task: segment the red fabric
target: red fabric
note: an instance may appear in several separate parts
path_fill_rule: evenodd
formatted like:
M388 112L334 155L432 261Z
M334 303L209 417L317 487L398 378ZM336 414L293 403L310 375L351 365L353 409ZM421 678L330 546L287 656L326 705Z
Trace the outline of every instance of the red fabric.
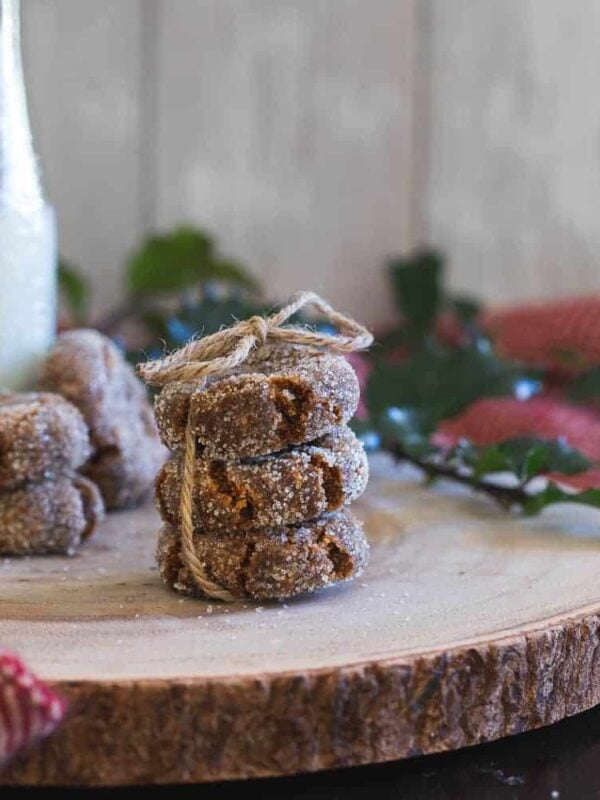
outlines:
M35 677L16 656L6 652L0 652L0 764L5 762L22 749L53 731L62 718L65 709L63 701L59 698L42 682Z
M479 399L458 416L443 422L439 429L440 434L451 439L463 437L482 445L491 444L506 439L527 435L549 438L563 437L575 448L591 459L600 459L600 418L595 412L568 404L552 398L536 397L526 401L521 401L511 397L494 397Z
M508 358L562 372L573 373L600 363L600 296L571 298L537 304L524 305L485 313L482 318L483 326L491 336L499 353Z
M585 409L551 398L541 397L523 401L508 397L481 398L455 418L442 422L434 438L438 444L451 445L461 438L467 438L475 444L486 445L521 436L533 436L546 439L563 438L574 448L593 461L600 461L600 416L593 411ZM600 487L600 468L594 468L578 475L570 476L560 476L560 481L581 488Z

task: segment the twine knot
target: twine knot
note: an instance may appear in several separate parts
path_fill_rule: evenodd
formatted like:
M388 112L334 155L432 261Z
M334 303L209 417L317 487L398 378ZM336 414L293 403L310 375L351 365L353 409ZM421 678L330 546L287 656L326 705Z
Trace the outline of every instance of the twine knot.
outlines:
M337 312L317 294L310 292L300 292L281 310L266 318L256 315L201 339L191 341L179 350L163 358L138 365L137 371L148 384L162 386L175 381L200 381L210 375L223 374L244 363L254 349L270 342L321 348L332 352L345 353L368 348L373 340L372 333L351 318ZM194 544L193 499L197 440L193 428L191 414L188 414L185 439L180 505L181 527L181 559L196 584L205 596L231 602L238 599L233 593L213 581L207 574L205 566L197 554ZM329 333L285 324L301 307L313 304L340 333Z
M253 335L256 341L256 346L261 346L267 342L269 331L269 327L266 319L259 315L255 315L247 320L247 324Z

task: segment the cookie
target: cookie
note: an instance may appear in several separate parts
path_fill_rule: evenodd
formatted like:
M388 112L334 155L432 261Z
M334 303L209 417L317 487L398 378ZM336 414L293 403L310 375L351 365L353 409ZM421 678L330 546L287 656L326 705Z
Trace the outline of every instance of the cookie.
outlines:
M368 558L368 545L360 522L348 511L323 516L316 521L297 526L287 526L260 531L217 535L198 533L195 538L196 550L209 578L242 599L247 598L258 600L283 599L310 592L331 584L348 580L360 574ZM166 583L178 591L195 596L202 595L180 558L180 534L176 527L165 523L159 535L157 558L161 576Z
M98 489L92 482L81 476L64 477L51 481L27 485L13 490L0 492L0 555L51 554L73 554L80 543L91 535L103 518L104 506Z
M78 409L58 394L29 392L31 393L0 393L0 490L13 489L27 482L43 481L74 472L89 458L91 451L87 427Z
M312 443L275 454L242 461L225 461L197 458L194 479L194 524L207 533L248 530L292 524L314 519L323 513L337 511L363 493L368 479L368 464L363 447L348 427L337 429ZM182 458L174 458L163 467L156 480L156 504L163 519L172 524L179 524Z
M117 442L114 447L105 448L97 452L81 471L99 487L107 509L116 510L136 507L148 497L157 473L165 459L165 453L161 445L157 450L140 445L139 431L123 427L118 430L116 438Z
M268 454L311 441L346 423L355 413L359 398L359 385L354 371L344 357L312 349L281 345L268 345L259 349L243 364L228 374L205 380L200 386L178 382L167 385L159 395L155 404L156 418L163 442L171 451L182 447L189 411L193 430L197 437L199 450L205 458L232 459Z
M119 350L111 340L95 330L75 330L61 334L42 367L39 382L40 387L61 394L79 408L89 429L94 455L82 471L99 485L108 509L113 509L134 506L148 493L157 472L165 458L164 450L160 443L151 406L143 386Z

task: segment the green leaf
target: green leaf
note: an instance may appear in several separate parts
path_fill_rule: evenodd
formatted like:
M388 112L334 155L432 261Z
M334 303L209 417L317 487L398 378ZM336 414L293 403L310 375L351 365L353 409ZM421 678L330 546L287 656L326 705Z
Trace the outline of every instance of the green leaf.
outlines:
M64 300L76 323L80 324L84 323L88 315L89 303L89 287L87 282L79 272L76 267L63 259L60 259L58 269L59 290Z
M249 289L257 289L257 284L253 277L241 266L235 262L222 259L215 254L213 241L208 235L197 229L183 225L167 235L151 237L131 256L126 265L126 280L129 291L133 293L152 292L179 291L203 282L218 281L237 285Z
M468 440L464 439L445 453L444 463L459 471L466 468L471 471L474 481L478 481L485 475L501 472L511 471L511 464L506 454L496 445L482 447L475 445Z
M472 456L469 460L468 465L472 467L474 477L478 480L487 475L502 472L514 472L514 467L509 455L498 446L491 446L484 448L472 448Z
M236 285L254 291L260 288L258 282L247 270L244 266L235 260L218 258L214 261L215 279L222 282Z
M524 478L528 478L541 472L552 472L567 475L574 475L585 471L592 466L592 462L580 452L572 447L563 439L557 439L534 443L523 460L521 471Z
M586 505L596 508L600 508L600 489L590 489L575 493L566 491L553 483L549 483L547 487L542 491L530 496L528 500L523 504L523 510L528 515L533 515L537 514L547 506L558 503L574 503Z
M574 400L579 401L583 401L591 399L600 398L600 368L596 368L589 371L572 381L568 388L568 395Z
M520 458L514 457L513 461L517 462L513 469L515 473L522 481L526 481L539 474L549 469L549 465L553 459L552 455L549 451L553 444L551 441L544 443L534 443L526 444ZM574 457L579 457L580 454L573 451ZM586 469L586 463L584 459L584 466L579 471ZM565 469L570 469L569 465L565 465Z
M545 440L530 437L518 437L485 447L472 448L469 458L464 460L473 470L474 477L479 479L486 475L499 472L511 472L523 483L536 476L550 472L570 475L580 473L590 468L591 462L578 451L569 446L563 439Z
M516 395L525 375L519 368L498 358L491 352L472 349L449 350L428 347L416 352L402 364L377 364L370 375L366 392L367 404L370 412L376 416L393 407L416 409L433 423L455 416L477 399L485 396ZM534 390L539 388L537 384L533 384Z
M500 444L499 446L512 462L515 474L522 480L527 480L536 475L547 472L555 472L567 475L580 473L590 468L591 462L578 451L568 445L564 439L542 440L531 437L519 437Z
M481 305L479 301L471 296L461 295L450 295L446 301L446 305L454 314L460 323L464 325L470 325L474 323L479 315L481 310Z
M422 250L407 258L398 258L389 262L388 267L397 304L403 316L408 338L414 341L421 341L432 328L442 304L443 256L437 252L432 250Z
M150 237L131 257L126 266L126 276L129 290L133 292L165 291L185 288L201 280L212 267L213 259L213 240L203 233L187 227L180 227L168 235Z

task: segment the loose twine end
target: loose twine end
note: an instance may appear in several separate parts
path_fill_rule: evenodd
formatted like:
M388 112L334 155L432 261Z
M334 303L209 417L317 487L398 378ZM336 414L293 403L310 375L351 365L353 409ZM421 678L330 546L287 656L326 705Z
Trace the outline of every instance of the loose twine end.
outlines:
M175 381L193 381L224 373L244 363L255 349L267 343L276 343L314 347L341 354L367 349L374 339L369 331L351 318L336 311L318 295L312 292L300 292L291 299L285 307L268 317L254 316L201 339L191 341L180 349L162 358L138 365L137 372L149 385L162 386ZM182 561L198 587L205 596L229 602L236 601L238 597L209 578L194 546L193 500L197 441L189 414L186 429L180 506L181 526L181 547ZM284 325L294 314L307 305L314 305L328 321L338 329L339 333L326 333L299 326Z

